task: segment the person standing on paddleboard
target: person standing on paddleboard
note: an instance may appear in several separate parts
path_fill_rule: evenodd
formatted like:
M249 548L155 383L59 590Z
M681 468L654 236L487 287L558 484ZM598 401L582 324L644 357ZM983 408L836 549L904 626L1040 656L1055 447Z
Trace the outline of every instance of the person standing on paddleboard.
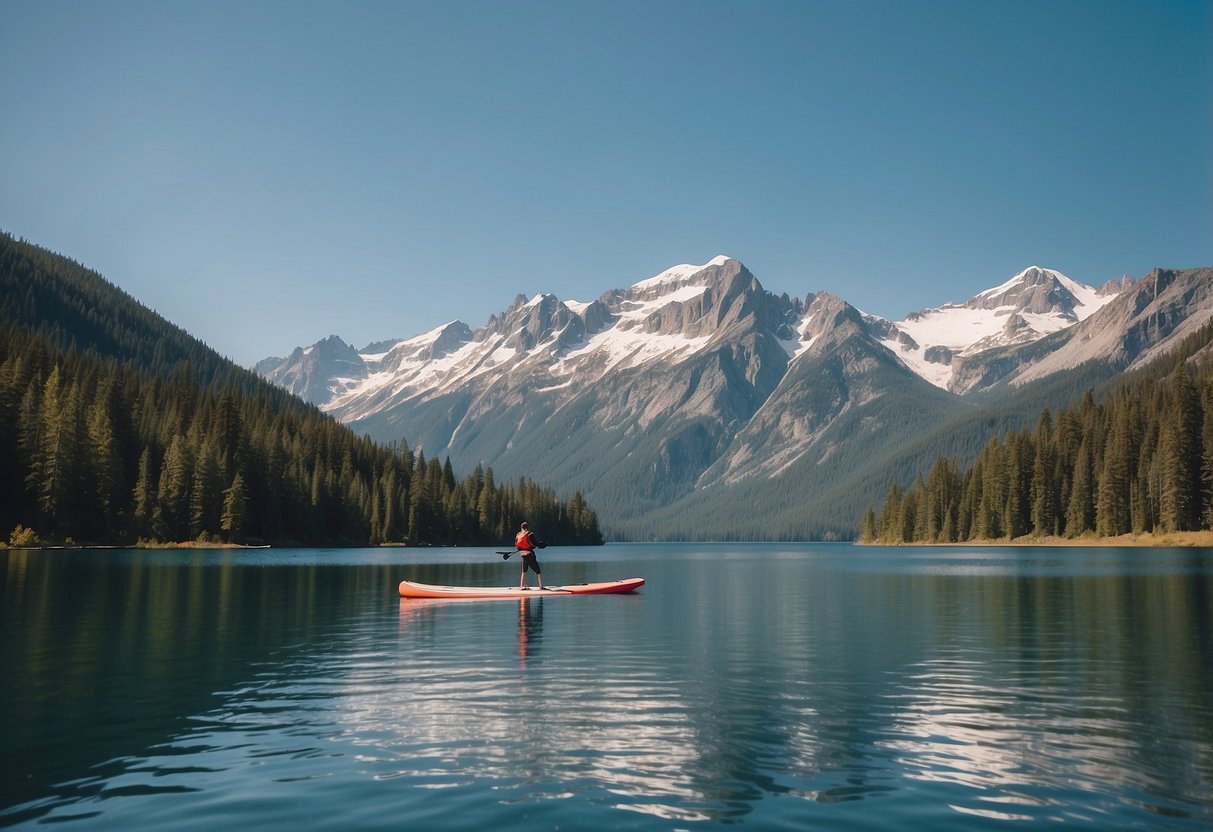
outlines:
M528 590L527 581L527 573L528 569L535 572L538 582L538 589L544 590L541 568L535 554L535 548L543 548L546 544L542 543L529 529L527 521L523 521L515 539L515 545L521 556L522 568L520 579L520 590Z

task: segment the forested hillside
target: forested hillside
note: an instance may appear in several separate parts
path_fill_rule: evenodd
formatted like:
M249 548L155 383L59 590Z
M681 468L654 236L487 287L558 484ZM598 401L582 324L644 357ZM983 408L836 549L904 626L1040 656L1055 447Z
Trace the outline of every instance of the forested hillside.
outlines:
M954 458L942 458L910 487L895 483L888 491L880 512L870 508L863 523L863 538L870 542L953 542L980 539L1012 539L1029 535L1112 536L1133 532L1171 532L1213 528L1213 359L1210 355L1213 326L1207 326L1186 340L1177 351L1115 385L1099 402L1089 391L1078 406L1054 413L1044 409L1035 430L1014 431L988 441L973 465L961 471Z
M140 540L369 544L401 542L417 545L505 543L524 517L552 543L601 543L596 516L578 493L568 502L530 481L495 483L492 471L480 468L459 479L449 464L411 452L406 442L387 448L360 437L317 410L237 366L144 307L89 269L0 233L0 531L15 539L127 544Z

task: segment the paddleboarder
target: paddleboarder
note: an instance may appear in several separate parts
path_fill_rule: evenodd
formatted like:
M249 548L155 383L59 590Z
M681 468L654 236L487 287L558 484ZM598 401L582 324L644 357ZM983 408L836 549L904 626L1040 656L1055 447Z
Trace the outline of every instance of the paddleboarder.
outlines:
M522 567L519 590L529 590L530 588L527 584L527 572L529 568L536 574L539 590L545 590L541 573L541 568L535 553L535 548L543 548L544 544L530 531L527 521L523 521L515 539L515 545L521 557Z

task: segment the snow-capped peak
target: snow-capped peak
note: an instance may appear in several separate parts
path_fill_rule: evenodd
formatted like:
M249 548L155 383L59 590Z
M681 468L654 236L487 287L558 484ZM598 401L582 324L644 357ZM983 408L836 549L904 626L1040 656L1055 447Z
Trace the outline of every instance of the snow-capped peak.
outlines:
M1011 309L1026 315L1051 316L1063 319L1067 325L1084 319L1110 301L1115 294L1101 294L1094 288L1078 282L1055 270L1032 266L999 286L980 293L964 304L967 308L994 310ZM1054 325L1051 329L1062 328Z
M463 326L462 322L458 320L451 320L427 332L402 341L397 346L417 348L426 346L436 341L453 326Z
M920 376L936 385L948 389L953 379L953 357L971 355L993 348L1031 342L1083 320L1115 298L1115 293L1100 295L1096 289L1076 281L1053 269L1031 265L1000 285L979 293L963 304L951 303L914 313L895 323L883 343Z
M682 264L674 266L655 276L632 285L632 289L648 289L665 284L681 282L708 268L723 265L731 259L725 255L718 255L707 263L702 265Z
M973 300L989 297L998 297L1030 281L1031 277L1039 275L1047 276L1076 286L1080 285L1054 270L1033 265L1023 270L999 286L988 289L975 295Z

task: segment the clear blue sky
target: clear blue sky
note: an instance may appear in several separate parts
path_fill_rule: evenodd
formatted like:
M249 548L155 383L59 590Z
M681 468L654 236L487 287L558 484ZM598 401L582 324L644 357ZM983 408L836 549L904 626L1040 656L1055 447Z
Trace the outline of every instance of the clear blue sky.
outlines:
M359 347L378 339L410 336L457 317L476 327L522 292L585 301L683 262L704 262L722 252L745 262L768 289L799 296L825 289L886 318L973 295L1036 263L1091 284L1164 266L1213 265L1213 3L1199 1L717 2L513 2L58 2L7 0L0 11L0 228L90 265L151 307L244 365L335 333Z

